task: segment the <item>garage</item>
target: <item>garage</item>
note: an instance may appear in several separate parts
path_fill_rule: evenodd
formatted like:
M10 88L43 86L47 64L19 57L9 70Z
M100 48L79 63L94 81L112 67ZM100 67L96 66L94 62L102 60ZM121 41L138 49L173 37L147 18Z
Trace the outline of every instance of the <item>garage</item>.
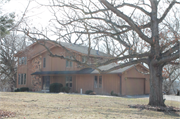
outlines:
M126 95L140 95L145 94L145 79L143 78L127 78L126 81Z

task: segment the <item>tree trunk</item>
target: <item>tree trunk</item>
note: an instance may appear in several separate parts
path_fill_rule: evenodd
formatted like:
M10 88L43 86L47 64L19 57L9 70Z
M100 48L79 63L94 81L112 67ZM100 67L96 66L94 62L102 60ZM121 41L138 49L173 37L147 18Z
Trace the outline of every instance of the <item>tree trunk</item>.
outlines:
M162 66L155 66L151 63L149 64L150 72L150 91L149 104L147 105L156 106L165 106L163 99L162 88L162 84L163 80L162 75Z

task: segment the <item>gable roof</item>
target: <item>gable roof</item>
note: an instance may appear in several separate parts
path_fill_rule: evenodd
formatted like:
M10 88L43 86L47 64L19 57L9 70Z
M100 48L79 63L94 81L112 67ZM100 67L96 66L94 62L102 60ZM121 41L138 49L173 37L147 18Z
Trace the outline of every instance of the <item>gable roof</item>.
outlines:
M82 54L87 55L88 53L88 47L80 45L70 43L60 42L58 44L60 43L61 45L69 50L72 50ZM101 57L113 57L110 55L97 50L93 49L90 50L90 55ZM56 41L46 40L39 40L40 42L43 41L41 42L45 41L49 43L54 44L54 48L56 46L62 47L60 45L56 45L57 42ZM32 44L25 49L21 51L20 51L13 56L17 56L17 55L22 53L27 49L37 44L37 42L36 42ZM46 51L45 47L44 50L41 52Z

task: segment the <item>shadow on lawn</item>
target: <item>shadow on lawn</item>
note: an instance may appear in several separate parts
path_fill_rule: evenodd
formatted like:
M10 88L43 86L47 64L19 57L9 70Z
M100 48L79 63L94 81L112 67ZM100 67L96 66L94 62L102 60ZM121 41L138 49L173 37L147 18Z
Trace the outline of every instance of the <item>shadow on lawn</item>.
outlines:
M180 113L179 115L178 112L164 112L165 116L166 115L177 117L180 117Z
M180 113L179 115L178 112L172 112L174 111L164 112L166 111L162 112L163 113L166 115L170 116L179 117L180 117ZM139 112L143 112L141 111L145 110L147 109L139 109Z

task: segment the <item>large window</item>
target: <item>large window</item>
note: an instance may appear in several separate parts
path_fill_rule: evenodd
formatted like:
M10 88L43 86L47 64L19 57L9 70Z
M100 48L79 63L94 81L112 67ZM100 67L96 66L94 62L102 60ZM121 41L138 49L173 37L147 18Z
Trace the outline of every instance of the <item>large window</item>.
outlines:
M43 67L46 67L46 58L43 58Z
M18 77L18 83L19 85L23 85L26 84L26 74L19 74Z
M19 57L19 65L24 65L22 64L26 65L27 63L27 57Z
M72 76L66 76L66 86L71 88L72 86Z
M101 88L102 86L102 76L95 76L94 79L94 88Z
M66 67L72 67L72 61L66 60ZM67 58L73 59L72 58L72 57L67 56Z

